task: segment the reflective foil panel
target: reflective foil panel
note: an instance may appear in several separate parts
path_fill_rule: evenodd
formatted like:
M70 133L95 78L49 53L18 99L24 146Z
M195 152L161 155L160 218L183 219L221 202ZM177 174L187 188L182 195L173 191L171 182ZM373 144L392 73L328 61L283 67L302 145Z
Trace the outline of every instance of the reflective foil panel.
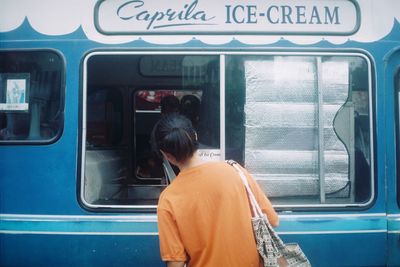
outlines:
M320 180L324 179L324 187L326 198L332 194L336 197L349 197L350 192L349 161L349 153L345 145L335 130L335 119L348 98L349 83L348 62L323 61L317 62L316 58L310 57L276 57L272 59L262 59L250 58L244 62L245 71L246 99L244 108L245 116L245 165L258 181L266 193L271 197L286 196L320 196ZM322 153L323 162L319 162L319 154ZM323 168L323 177L320 177L320 168Z

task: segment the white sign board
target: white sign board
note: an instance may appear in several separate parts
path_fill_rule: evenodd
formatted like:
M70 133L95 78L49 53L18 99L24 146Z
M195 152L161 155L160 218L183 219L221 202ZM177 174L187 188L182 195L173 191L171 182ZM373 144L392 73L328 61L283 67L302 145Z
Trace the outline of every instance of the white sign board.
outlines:
M197 154L198 152L199 157L205 161L219 161L221 158L221 153L219 149L198 149Z
M261 0L241 1L235 0L231 1L199 0L171 1L149 0L102 0L97 3L94 13L95 24L98 31L106 35L163 34L280 34L327 35L350 35L356 32L360 25L360 15L358 3L348 0L321 0L317 1L303 0Z

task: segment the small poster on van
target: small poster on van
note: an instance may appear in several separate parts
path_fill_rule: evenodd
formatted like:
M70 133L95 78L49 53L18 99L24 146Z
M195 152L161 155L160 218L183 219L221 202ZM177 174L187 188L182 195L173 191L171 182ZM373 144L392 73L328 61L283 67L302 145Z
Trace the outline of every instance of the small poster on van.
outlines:
M29 73L4 73L0 75L0 111L11 112L27 112L29 109L28 93L29 91Z
M198 150L198 154L200 157L202 159L206 161L219 161L221 156L221 153L219 149L205 149L199 148Z

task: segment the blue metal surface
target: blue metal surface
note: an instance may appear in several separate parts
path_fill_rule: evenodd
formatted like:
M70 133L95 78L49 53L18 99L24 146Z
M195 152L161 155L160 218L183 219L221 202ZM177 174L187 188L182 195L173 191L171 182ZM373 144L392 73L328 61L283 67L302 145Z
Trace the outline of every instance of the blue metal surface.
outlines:
M2 247L1 252L1 266L89 266L139 266L166 266L161 261L159 254L159 250L157 236L129 236L107 235L72 235L68 234L62 235L18 234L10 235L0 234Z
M40 215L11 215L3 214L0 222L0 226L3 233L40 233L45 232L49 234L55 234L72 232L72 234L87 233L142 234L157 235L156 215L130 216L114 216L110 215L104 216L99 215L85 216L62 216ZM385 214L373 214L362 216L356 216L353 214L338 214L336 215L297 215L281 215L281 224L276 230L282 234L291 235L300 233L315 234L355 233L372 232L386 232L387 226L387 219ZM400 225L393 224L392 231L399 230ZM399 223L399 218L394 218L393 223L396 219Z
M85 261L86 266L110 266L110 262L116 266L120 266L120 262L134 262L136 266L144 266L148 264L155 266L160 263L158 251L158 241L156 220L155 216L68 216L28 215L30 216L3 215L0 224L2 234L0 238L4 253L3 264L15 258L16 249L8 250L18 244L18 249L31 259L33 265L52 264L56 263L62 266ZM296 216L281 215L281 226L276 230L286 242L298 242L309 257L314 266L326 266L327 262L332 262L334 266L375 266L384 265L386 251L384 246L377 247L376 244L386 244L386 216L382 214L373 214L366 216L356 216L347 214L325 216L303 215ZM336 255L331 253L332 247L338 253L344 256L346 260L338 263ZM42 245L35 245L33 250L25 250L34 243ZM112 250L112 256L106 253ZM47 255L46 260L41 256ZM365 255L365 251L371 252Z
M386 136L387 140L393 140L394 142L386 142L386 166L387 188L389 189L387 193L388 232L388 266L400 266L400 210L398 202L400 192L393 190L396 188L399 177L397 172L398 168L396 158L396 150L399 144L394 145L396 139L396 125L392 122L398 119L396 114L395 101L397 94L395 86L394 78L400 67L400 46L397 46L386 54L384 58L385 66L385 88L387 88L385 98L386 99L385 106L387 110L387 114L385 118L386 122Z

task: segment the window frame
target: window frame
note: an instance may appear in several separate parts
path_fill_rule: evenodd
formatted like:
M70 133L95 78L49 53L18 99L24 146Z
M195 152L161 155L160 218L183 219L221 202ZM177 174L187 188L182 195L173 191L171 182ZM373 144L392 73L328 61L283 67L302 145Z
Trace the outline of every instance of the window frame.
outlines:
M104 211L136 211L140 212L147 211L155 211L158 205L96 205L87 202L84 197L85 168L86 136L86 119L87 73L88 75L87 65L89 60L92 56L105 55L109 56L116 55L184 55L210 55L219 56L220 80L220 146L221 160L225 160L225 101L225 90L226 76L225 56L309 56L322 57L326 56L341 57L360 57L364 59L368 68L368 76L369 118L371 165L370 164L371 194L367 202L361 203L329 204L277 204L273 206L279 210L330 210L334 209L338 210L345 209L364 209L370 207L376 198L375 152L374 109L373 111L374 90L373 83L374 79L373 74L373 61L368 53L364 50L359 49L335 51L327 50L265 50L212 50L201 51L199 50L160 50L162 49L150 50L97 50L89 52L83 57L82 64L81 102L80 151L79 150L80 161L78 189L79 200L83 207L89 210Z
M66 61L64 56L61 51L51 48L46 48L42 49L0 49L0 52L6 52L16 53L23 52L21 53L38 52L48 52L52 53L57 56L58 56L61 62L60 79L60 108L59 112L61 113L59 128L53 138L45 139L29 140L30 139L22 140L0 140L0 146L17 145L50 145L58 141L61 137L64 131L65 117L65 113L66 81Z

